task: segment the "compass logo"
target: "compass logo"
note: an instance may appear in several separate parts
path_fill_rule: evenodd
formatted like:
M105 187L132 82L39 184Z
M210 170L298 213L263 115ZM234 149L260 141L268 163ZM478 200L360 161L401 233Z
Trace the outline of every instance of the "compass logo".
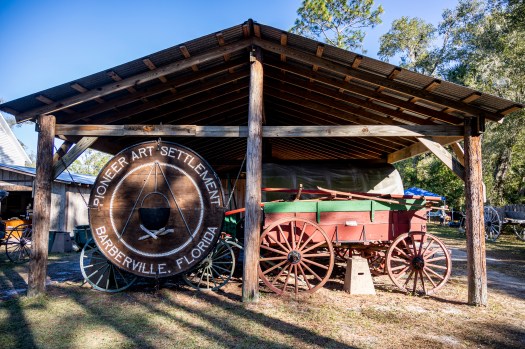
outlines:
M90 223L96 244L105 256L117 266L136 275L152 277L174 275L189 270L211 252L220 234L224 211L223 193L219 178L205 160L191 150L178 144L166 142L148 142L135 145L122 151L110 160L101 171L94 185L90 198Z

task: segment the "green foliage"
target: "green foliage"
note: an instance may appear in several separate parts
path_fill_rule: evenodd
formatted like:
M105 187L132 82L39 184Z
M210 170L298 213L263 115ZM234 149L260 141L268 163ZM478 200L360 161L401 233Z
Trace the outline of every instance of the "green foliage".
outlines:
M84 153L71 164L68 168L69 171L73 173L82 174L97 175L106 163L111 159L111 155L94 150L88 148Z
M440 161L434 155L426 154L402 161L395 164L396 169L399 171L404 183L404 188L414 187L418 187L446 197L447 205L456 209L459 209L464 206L464 188L462 180L456 176Z
M525 75L522 70L525 65L525 2L517 0L460 0L456 8L443 11L442 20L435 30L430 24L417 19L402 18L394 22L390 31L381 38L381 59L387 59L399 56L404 67L428 74L432 74L450 81L521 103L525 103ZM524 111L508 115L502 123L488 123L486 132L483 136L483 175L487 190L488 201L493 205L499 206L510 203L525 202L525 134ZM432 177L425 176L418 171L420 158L413 169L405 169L406 164L400 164L401 171L406 175L409 181L414 181L430 191L434 185L431 178L439 178L440 174L432 163L428 165L434 171ZM456 188L444 180L440 193L448 197L454 195Z
M349 50L361 49L365 34L364 28L371 27L381 23L380 15L384 12L381 5L374 9L374 0L304 0L301 7L297 10L298 17L291 31L298 34L317 40L323 39L327 44Z
M392 23L391 30L385 34L380 39L380 50L377 55L383 60L387 60L392 57L399 55L401 62L400 66L409 69L417 71L424 74L433 74L433 57L430 49L432 43L436 36L437 30L432 24L426 23L421 19L417 18L410 18L403 16Z

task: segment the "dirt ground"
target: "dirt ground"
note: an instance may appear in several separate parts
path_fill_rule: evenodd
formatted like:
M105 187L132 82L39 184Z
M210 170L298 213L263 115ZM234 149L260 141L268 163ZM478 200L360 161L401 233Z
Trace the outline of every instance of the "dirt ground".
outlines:
M489 306L480 308L467 305L466 251L464 238L454 230L437 227L430 228L443 240L452 253L453 269L450 281L435 297L417 297L398 292L387 276L374 277L376 296L354 296L343 291L344 265L339 265L325 287L313 295L278 297L262 289L260 303L247 305L241 303L241 280L237 278L225 286L220 292L198 293L172 279L159 285L149 282L141 282L128 291L117 294L106 294L92 290L88 285L82 285L77 253L51 256L49 265L48 296L38 299L28 299L24 297L27 284L27 265L13 266L0 256L0 334L0 348L232 348L377 348L408 348L424 346L430 348L525 348L525 242L519 241L509 234L503 234L497 243L487 243L487 257ZM50 329L62 328L59 332Z

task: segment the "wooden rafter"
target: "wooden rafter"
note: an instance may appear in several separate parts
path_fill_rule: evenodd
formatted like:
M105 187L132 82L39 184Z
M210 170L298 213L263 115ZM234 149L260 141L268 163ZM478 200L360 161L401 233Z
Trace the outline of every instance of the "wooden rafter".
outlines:
M123 80L102 86L98 88L79 95L72 96L45 106L29 110L16 116L18 122L34 118L38 115L45 114L64 109L100 97L126 89L128 87L137 85L154 79L158 79L159 76L163 76L189 68L195 64L200 64L222 56L226 53L231 53L245 48L252 44L250 39L237 42L213 49L202 54L183 60L168 64L153 71L149 71L132 76Z
M201 89L200 80L224 73L226 70L237 69L247 63L233 62L229 62L219 67L193 74L191 77L185 77L179 78L165 84L161 84L141 91L136 94L127 96L106 102L100 106L94 107L85 112L76 114L67 118L67 122L70 123L89 118L110 110L117 109L121 107L134 102L138 99L145 98L168 91L172 91L179 88L192 84L199 80L199 86ZM200 91L196 88L196 92Z
M277 69L292 73L302 77L312 79L326 85L345 90L358 95L380 101L383 103L408 110L420 115L453 124L458 124L462 123L462 119L419 105L415 104L412 102L403 100L399 98L393 97L380 93L381 91L375 91L352 84L331 78L324 77L319 74L315 74L310 71L283 64L274 61L266 60L265 65L273 67Z
M500 115L482 110L474 106L447 98L422 89L416 89L407 85L388 79L388 78L370 74L366 72L349 68L347 66L323 59L319 58L314 55L289 47L291 46L284 47L273 43L269 41L253 38L253 43L269 51L279 54L284 54L288 57L293 58L308 64L315 65L333 72L338 73L344 76L348 75L353 78L357 79L409 95L430 101L444 106L448 106L462 112L475 116L485 113L487 117L494 120L498 120Z
M245 78L249 75L247 71L241 71L230 75L230 76L218 78L199 85L199 89L189 89L185 91L181 91L173 95L169 95L143 104L137 107L129 108L129 110L118 112L106 117L100 118L98 120L101 124L114 122L163 106L193 96L197 95L206 91L222 88L236 80Z
M431 125L435 122L411 115L382 105L377 104L370 100L363 99L346 94L337 93L323 86L310 84L307 89L311 92L314 92L324 97L333 98L337 101L347 102L353 105L394 117L398 118L401 123L410 123ZM304 88L305 83L288 75L284 76L281 74L275 74L269 71L266 76L287 84L296 88L300 89ZM318 100L318 96L312 97L313 99ZM287 88L283 86L283 90Z
M465 169L463 165L457 160L439 143L427 138L422 137L417 139L440 160L444 164L457 176L464 181L465 179Z

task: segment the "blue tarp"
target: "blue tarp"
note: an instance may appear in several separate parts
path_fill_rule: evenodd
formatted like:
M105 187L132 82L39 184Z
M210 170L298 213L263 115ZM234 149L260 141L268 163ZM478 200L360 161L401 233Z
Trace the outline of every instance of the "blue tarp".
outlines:
M407 195L421 196L425 196L440 197L444 202L445 198L445 197L420 188L414 187L412 187L405 190L404 189L404 194Z

